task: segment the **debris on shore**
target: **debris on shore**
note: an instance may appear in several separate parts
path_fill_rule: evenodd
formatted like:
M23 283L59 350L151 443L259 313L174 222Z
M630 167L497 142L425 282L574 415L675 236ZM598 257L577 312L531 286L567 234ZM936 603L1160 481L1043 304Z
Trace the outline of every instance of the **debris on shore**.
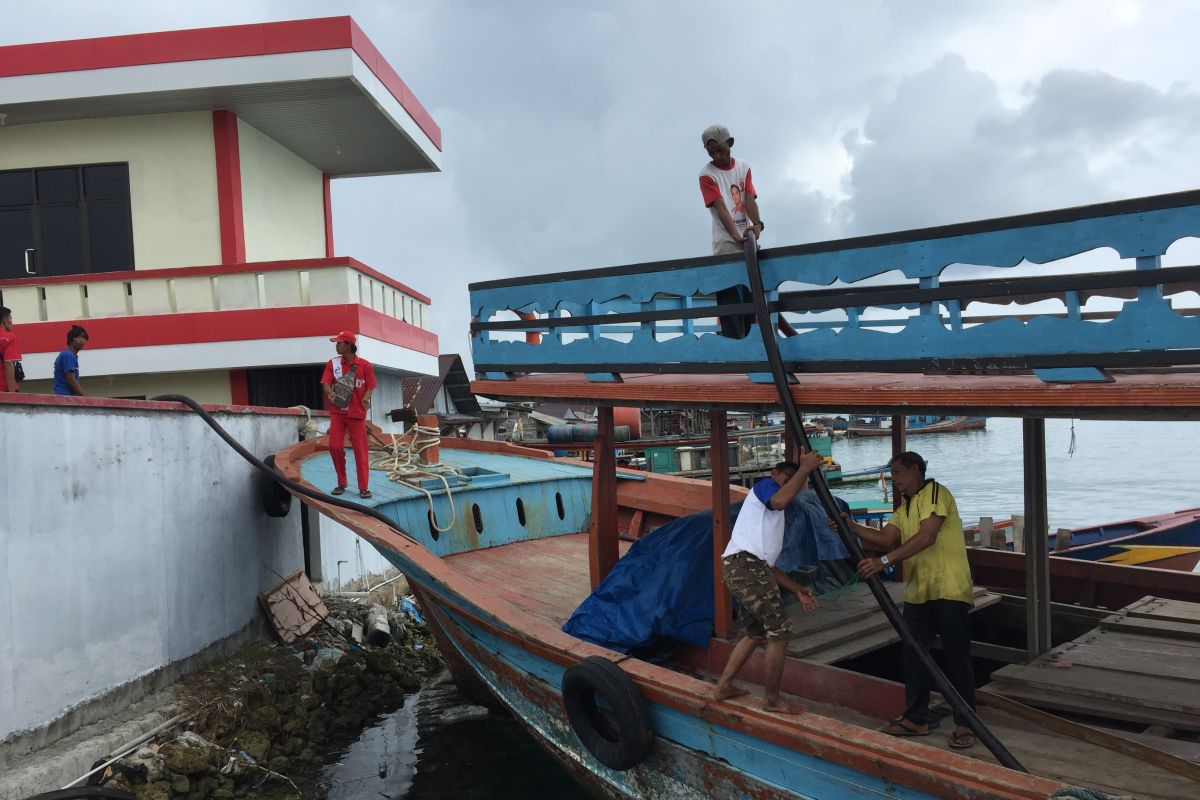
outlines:
M249 647L229 660L184 679L179 687L179 713L188 715L186 721L93 776L91 784L130 791L140 800L223 798L318 798L315 778L329 756L346 746L375 718L399 708L407 696L443 671L444 666L414 600L405 597L394 605L325 597L329 615L305 636L287 644L265 644Z

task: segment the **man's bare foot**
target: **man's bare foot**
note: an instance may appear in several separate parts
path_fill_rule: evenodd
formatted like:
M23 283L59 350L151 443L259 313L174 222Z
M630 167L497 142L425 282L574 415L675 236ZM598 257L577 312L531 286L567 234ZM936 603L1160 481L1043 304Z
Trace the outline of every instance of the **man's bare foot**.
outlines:
M711 697L716 700L725 700L747 695L748 691L735 686L731 686L722 690L720 687L715 687L711 693Z
M787 700L782 697L775 697L777 698L764 700L763 708L767 711L774 713L790 715L798 715L804 713L804 708Z

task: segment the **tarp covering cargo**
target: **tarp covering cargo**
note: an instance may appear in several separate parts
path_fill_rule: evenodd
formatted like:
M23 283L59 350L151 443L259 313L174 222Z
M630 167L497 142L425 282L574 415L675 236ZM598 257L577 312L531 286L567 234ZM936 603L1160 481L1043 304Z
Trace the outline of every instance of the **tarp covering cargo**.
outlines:
M635 542L604 580L576 610L561 629L570 635L623 653L650 648L667 638L703 648L711 636L714 615L713 592L712 513L708 511L673 520ZM811 490L803 490L787 508L784 546L776 565L788 572L822 561L844 559L848 556L836 534L828 527L826 515ZM730 508L734 520L741 507L740 502Z

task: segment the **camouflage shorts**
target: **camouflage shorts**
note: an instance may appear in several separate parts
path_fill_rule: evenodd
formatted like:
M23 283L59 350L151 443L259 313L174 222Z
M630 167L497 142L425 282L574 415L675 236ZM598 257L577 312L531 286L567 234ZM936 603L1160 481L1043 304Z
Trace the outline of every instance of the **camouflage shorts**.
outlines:
M770 567L761 559L743 551L723 558L723 583L729 588L739 605L739 612L745 627L745 633L753 637L786 638L792 635L790 619L784 607L783 599Z

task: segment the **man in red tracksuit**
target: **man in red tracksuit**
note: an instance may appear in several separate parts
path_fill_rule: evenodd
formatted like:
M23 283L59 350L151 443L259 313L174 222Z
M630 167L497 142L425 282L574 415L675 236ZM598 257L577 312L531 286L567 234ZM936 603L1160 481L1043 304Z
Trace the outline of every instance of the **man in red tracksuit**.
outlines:
M346 462L344 442L345 434L349 434L354 455L360 498L370 498L372 494L369 489L369 469L366 419L376 381L372 365L357 354L356 337L352 331L343 331L331 339L338 355L327 363L321 381L331 419L329 438L330 454L335 468L338 484L330 494L340 495L345 492L347 484ZM347 408L339 409L333 403L332 385L353 368L355 372L355 387Z

